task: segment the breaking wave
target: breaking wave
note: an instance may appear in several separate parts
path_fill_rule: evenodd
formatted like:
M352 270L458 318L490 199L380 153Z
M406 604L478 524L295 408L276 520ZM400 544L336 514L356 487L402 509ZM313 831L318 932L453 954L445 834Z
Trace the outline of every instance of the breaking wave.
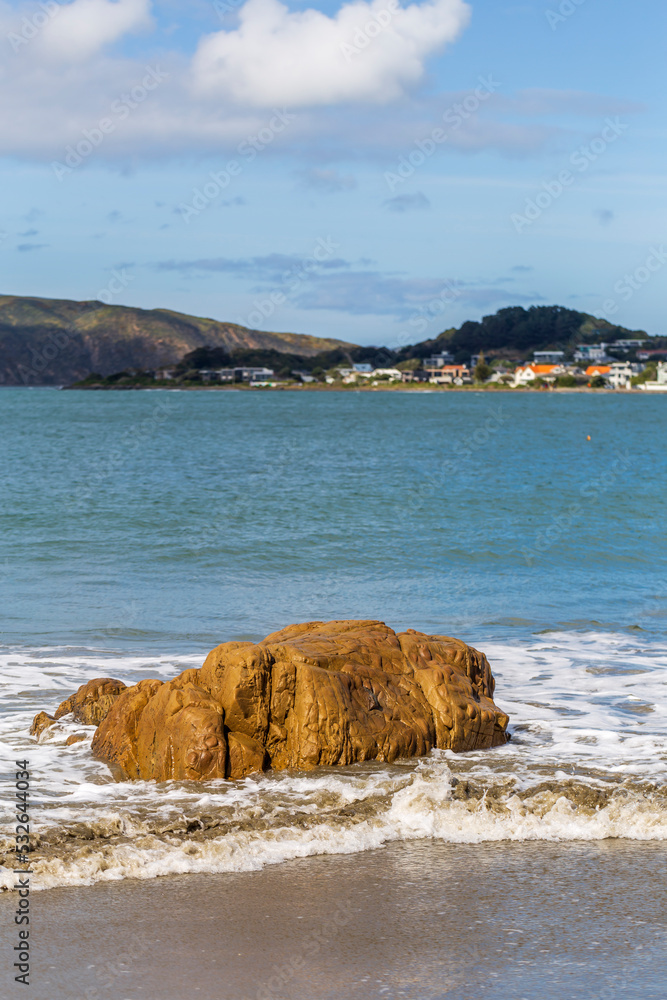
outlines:
M92 676L113 675L131 683L146 675L170 677L199 658L126 659L95 651L8 651L2 670L11 681L0 714L0 732L9 769L17 756L29 756L33 773L36 888L192 872L246 871L308 855L351 853L376 849L392 842L425 838L452 843L537 840L667 839L667 691L664 647L623 633L548 633L517 644L483 644L497 677L496 702L511 714L512 742L504 748L461 755L436 750L426 758L387 765L371 762L348 768L260 775L234 782L114 782L106 766L90 756L91 730L64 718L36 743L26 732L34 711L51 706ZM0 828L0 855L11 848L11 816L4 814ZM13 885L10 854L3 855L0 887ZM66 748L65 741L75 731L86 738Z

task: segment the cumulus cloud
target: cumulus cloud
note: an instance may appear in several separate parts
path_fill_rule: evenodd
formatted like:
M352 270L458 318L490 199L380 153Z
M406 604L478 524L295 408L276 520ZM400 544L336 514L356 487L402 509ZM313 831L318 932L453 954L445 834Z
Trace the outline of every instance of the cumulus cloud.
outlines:
M151 0L74 0L69 4L57 6L55 1L49 7L50 17L35 39L35 47L40 55L68 62L85 61L96 55L103 47L117 41L128 33L148 27L151 23L150 12Z
M400 7L398 0L353 0L329 16L314 9L292 13L277 0L250 0L240 9L238 29L205 35L193 54L145 45L141 59L133 49L103 50L150 20L150 0L76 0L66 3L44 0L43 7L55 12L45 20L44 10L0 3L0 36L20 32L25 21L33 26L17 48L8 42L0 67L0 154L51 163L64 162L69 148L99 133L100 120L111 119L111 127L82 165L136 164L142 159L225 155L245 165L249 148L263 157L292 153L302 161L301 183L325 193L352 189L355 180L332 165L370 160L390 171L437 127L446 130L446 140L438 149L445 155L492 150L504 156L527 156L573 144L572 129L533 116L571 108L581 113L626 114L628 102L570 92L495 93L477 112L452 123L451 113L475 91L405 94L423 72L427 58L463 28L469 15L465 0L427 0ZM287 124L268 144L264 139L279 107ZM151 73L156 86L144 92L143 83ZM208 180L208 168L202 168L202 184Z
M397 0L359 0L343 5L332 18L315 9L292 12L278 0L248 0L240 10L238 27L232 31L219 31L202 38L192 64L193 87L197 93L229 99L249 106L270 107L276 104L303 107L358 101L382 103L398 98L423 77L425 59L456 38L469 21L470 7L462 0L440 0L400 7Z

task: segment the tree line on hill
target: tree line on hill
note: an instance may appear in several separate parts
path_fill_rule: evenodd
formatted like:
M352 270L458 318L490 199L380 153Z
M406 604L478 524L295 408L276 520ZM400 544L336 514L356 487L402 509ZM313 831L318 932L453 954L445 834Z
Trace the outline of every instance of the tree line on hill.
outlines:
M185 379L195 379L197 370L248 367L272 368L278 378L288 378L298 371L317 376L333 369L363 363L371 364L374 368L391 367L419 367L425 358L445 352L451 354L456 362L469 364L472 356L482 354L487 362L497 359L512 362L531 360L534 350L561 350L570 359L578 344L612 343L617 340L650 340L650 346L656 348L667 347L667 338L651 337L644 331L633 331L585 313L559 306L533 306L527 309L516 306L503 309L478 321L468 321L433 338L397 349L385 347L347 345L324 351L309 357L268 348L233 348L207 346L197 348L185 354L176 366L176 376ZM123 373L102 380L108 384L115 382ZM90 375L86 382L99 377Z
M233 350L201 348L187 354L178 365L180 369L252 366L272 368L278 376L287 376L294 370L311 372L360 363L369 363L376 367L396 366L415 359L419 361L443 352L451 353L457 363L470 363L471 356L483 353L488 360L496 357L514 360L531 360L534 350L562 350L570 357L578 344L611 343L619 339L650 340L653 348L667 347L667 338L651 337L644 331L632 331L584 313L558 306L534 306L527 309L517 306L503 309L478 321L466 321L460 327L447 330L433 338L395 350L385 347L366 346L339 348L320 353L308 358L271 350Z

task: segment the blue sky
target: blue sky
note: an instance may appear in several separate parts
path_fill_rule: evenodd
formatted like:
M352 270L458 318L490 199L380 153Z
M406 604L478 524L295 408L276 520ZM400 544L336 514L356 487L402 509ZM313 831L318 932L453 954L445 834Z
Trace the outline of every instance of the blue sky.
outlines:
M0 3L0 179L3 201L0 228L1 292L164 307L265 329L285 330L395 346L416 341L509 304L562 304L666 336L664 291L667 274L665 76L666 7L657 0L562 0L546 2L372 0L350 4L258 0L181 3L144 0L43 0L39 3Z

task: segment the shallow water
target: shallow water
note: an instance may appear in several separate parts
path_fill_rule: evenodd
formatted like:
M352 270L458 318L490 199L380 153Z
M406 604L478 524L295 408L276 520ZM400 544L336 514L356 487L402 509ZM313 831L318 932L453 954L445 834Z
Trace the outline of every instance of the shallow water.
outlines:
M25 389L0 391L4 445L0 738L8 770L17 756L30 758L41 852L40 887L184 872L242 871L317 853L350 853L415 839L456 842L667 838L667 605L665 527L667 401L640 396L440 394L156 393L80 393ZM165 678L201 662L210 647L232 638L258 639L291 621L378 617L394 627L455 635L486 651L496 676L496 702L511 715L512 744L502 749L458 756L436 751L428 759L305 774L284 773L230 783L114 783L107 768L90 756L90 740L65 748L66 736L83 728L65 720L36 743L26 733L35 711L53 708L87 678L108 675L129 683L149 675ZM12 832L4 813L0 833Z
M183 876L142 882L99 883L88 889L59 888L40 895L33 908L38 947L34 971L37 1000L185 1000L444 1000L645 1000L664 1000L667 973L667 894L664 877L666 845L609 841L596 843L447 845L424 840L346 857L323 856L274 866L252 873ZM8 893L0 899L0 920L13 901ZM7 982L7 995L21 992Z

